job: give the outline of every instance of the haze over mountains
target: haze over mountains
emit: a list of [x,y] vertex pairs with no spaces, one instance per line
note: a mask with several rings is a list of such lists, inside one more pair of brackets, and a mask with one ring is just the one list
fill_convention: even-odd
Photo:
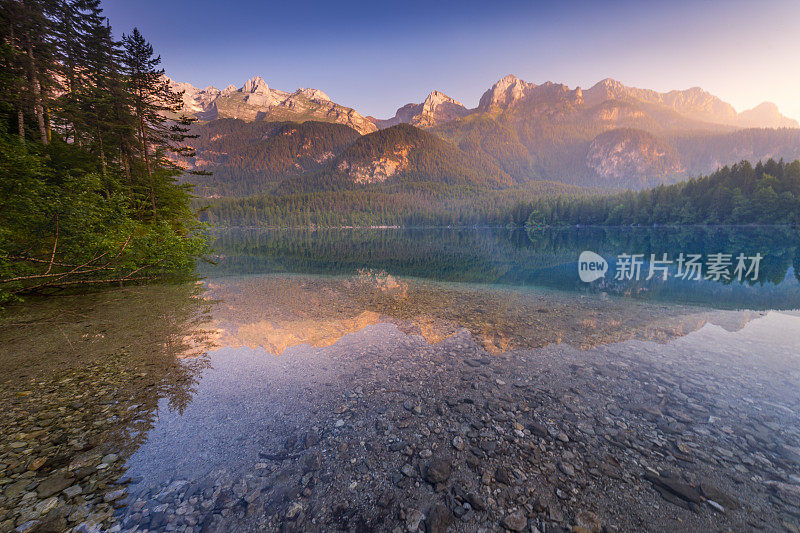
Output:
[[213,194],[249,194],[302,186],[307,189],[402,180],[428,180],[496,187],[550,179],[572,184],[620,188],[637,188],[676,181],[746,159],[800,158],[800,124],[781,114],[776,105],[767,102],[741,113],[717,97],[697,88],[663,93],[630,87],[608,78],[585,90],[550,82],[536,84],[508,75],[492,85],[481,97],[477,107],[472,109],[434,89],[423,102],[405,104],[389,119],[366,118],[353,109],[335,103],[321,90],[300,88],[291,93],[270,88],[260,76],[249,79],[240,89],[232,85],[222,90],[210,87],[200,90],[188,84],[172,82],[175,89],[184,91],[185,110],[200,119],[197,157],[185,163],[192,169],[212,170],[216,176],[200,182]]

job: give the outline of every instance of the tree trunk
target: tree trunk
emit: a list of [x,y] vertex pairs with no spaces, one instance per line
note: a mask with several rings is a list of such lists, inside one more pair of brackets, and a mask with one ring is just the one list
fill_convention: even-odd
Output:
[[99,147],[99,154],[101,165],[101,174],[105,179],[106,175],[106,160],[104,152],[103,141],[102,136],[99,125],[97,127],[97,132]]
[[131,185],[131,177],[129,161],[127,153],[124,146],[124,138],[122,134],[119,134],[120,146],[120,157],[125,169],[126,183],[130,188]]
[[[154,219],[157,219],[157,212],[155,198],[154,186],[150,166],[148,148],[144,118],[142,114],[142,106],[138,106],[137,113],[139,117],[141,142],[142,142],[145,164],[149,182],[151,201]],[[138,97],[142,98],[141,91]]]
[[17,116],[18,114],[18,132],[20,141],[23,143],[25,142],[24,119],[24,114],[22,109],[18,109]]
[[26,28],[25,36],[26,34],[27,53],[29,65],[29,79],[34,99],[34,111],[37,118],[41,138],[44,145],[48,145],[48,137],[44,114],[44,108],[42,104],[41,85],[39,78],[38,70],[36,66],[30,34],[30,30]]
[[52,140],[52,133],[51,126],[50,111],[49,107],[45,107],[44,110],[46,114],[46,134],[48,142],[48,144],[53,141]]

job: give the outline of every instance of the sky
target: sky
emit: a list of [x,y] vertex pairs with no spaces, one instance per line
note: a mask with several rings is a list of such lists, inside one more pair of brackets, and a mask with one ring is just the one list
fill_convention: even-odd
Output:
[[664,91],[699,86],[743,111],[767,100],[776,103],[785,115],[800,120],[800,0],[755,1],[643,0],[635,2],[517,1],[373,1],[155,0],[106,0],[102,3],[117,37],[136,26],[153,45],[170,77],[199,87],[241,85],[251,76],[261,75],[271,87],[291,91],[303,86],[323,90],[336,102],[356,109],[359,113],[384,118],[393,116],[397,108],[409,102],[421,102],[432,89],[440,90],[471,108],[494,82],[510,73],[535,84],[550,81],[586,88],[609,76],[627,85]]

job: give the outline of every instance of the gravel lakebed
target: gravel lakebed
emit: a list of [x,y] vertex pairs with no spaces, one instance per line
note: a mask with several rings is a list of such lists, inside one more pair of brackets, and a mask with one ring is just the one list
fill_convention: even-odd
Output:
[[[457,327],[434,343],[419,322],[382,315],[317,346],[287,342],[280,355],[225,338],[238,334],[218,312],[214,331],[186,340],[188,318],[207,311],[208,300],[196,299],[176,315],[176,301],[165,301],[172,329],[142,332],[152,341],[147,358],[129,347],[142,345],[138,337],[96,347],[106,355],[81,365],[69,364],[4,382],[0,463],[0,531],[390,531],[394,532],[553,531],[800,531],[800,317],[795,313],[706,313],[695,330],[656,341],[633,337],[590,347],[559,343],[495,350],[473,331]],[[153,311],[148,293],[140,310],[125,300],[99,303],[94,311],[105,317],[114,309],[146,319]],[[90,341],[65,326],[61,330],[44,325],[54,339],[66,336],[79,348]]]

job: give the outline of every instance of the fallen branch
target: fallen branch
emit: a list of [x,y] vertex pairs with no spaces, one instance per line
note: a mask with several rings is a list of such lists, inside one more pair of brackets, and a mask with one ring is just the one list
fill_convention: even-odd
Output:
[[134,281],[154,280],[159,278],[159,276],[152,275],[154,276],[126,277],[111,279],[83,280],[75,280],[62,282],[55,285],[48,285],[48,287],[59,287],[69,285],[94,284],[99,283],[112,283]]
[[50,260],[47,271],[44,273],[47,274],[51,271],[55,257],[58,242],[59,234],[59,220],[58,213],[56,213],[56,222],[55,235],[53,247]]
[[[108,267],[124,252],[134,234],[130,234],[127,238],[119,252],[111,259],[103,265],[84,270],[79,269],[85,267],[107,255],[109,251],[103,253],[80,265],[75,266],[72,270],[65,272],[49,274],[53,264],[52,261],[55,255],[55,244],[53,254],[47,271],[43,274],[39,274],[24,276],[20,276],[12,278],[0,279],[0,284],[16,281],[20,281],[53,277],[57,281],[71,275],[82,275],[104,270],[114,270]],[[46,282],[42,284],[27,288],[26,290],[32,290],[40,287],[56,285],[58,283],[50,282]]]

